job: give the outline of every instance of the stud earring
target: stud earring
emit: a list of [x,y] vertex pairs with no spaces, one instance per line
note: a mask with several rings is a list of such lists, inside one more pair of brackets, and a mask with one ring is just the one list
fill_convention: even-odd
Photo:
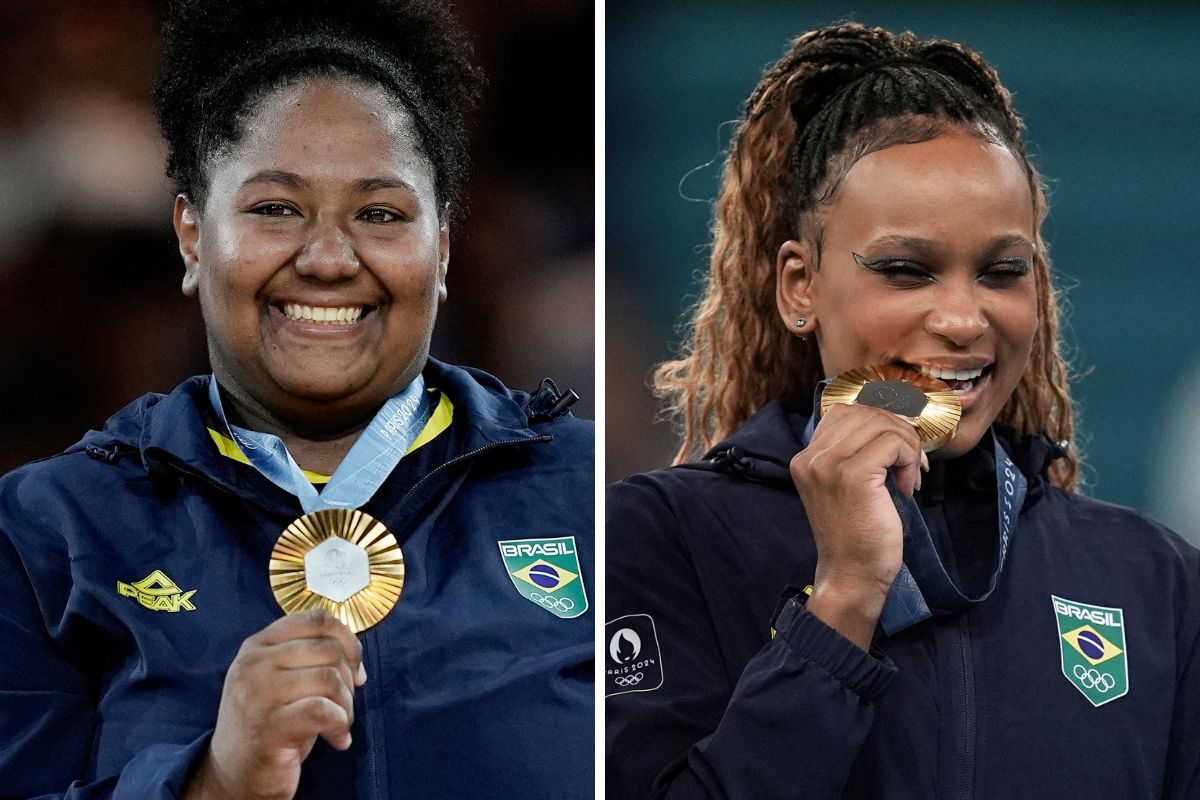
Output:
[[808,337],[801,332],[807,323],[807,319],[802,317],[797,319],[795,323],[798,330],[798,338],[802,341],[807,341]]
[[807,322],[806,318],[801,317],[796,320],[796,324],[797,328],[803,328]]

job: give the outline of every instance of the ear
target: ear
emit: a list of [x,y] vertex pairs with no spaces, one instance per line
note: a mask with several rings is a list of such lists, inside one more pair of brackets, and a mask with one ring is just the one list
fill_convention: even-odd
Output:
[[200,238],[199,213],[184,194],[179,194],[175,199],[173,214],[173,225],[178,239],[180,252],[185,268],[182,284],[182,292],[188,296],[196,296],[199,284],[200,266],[198,251]]
[[[793,334],[808,335],[815,331],[817,323],[817,312],[811,296],[811,285],[815,270],[815,261],[813,248],[809,242],[790,240],[781,245],[777,258],[777,268],[776,295],[778,311],[786,328]],[[806,320],[803,326],[796,325],[799,319]]]
[[439,304],[447,299],[447,292],[446,279],[448,270],[449,252],[449,233],[448,224],[443,221],[439,230],[437,280],[438,278],[438,296]]

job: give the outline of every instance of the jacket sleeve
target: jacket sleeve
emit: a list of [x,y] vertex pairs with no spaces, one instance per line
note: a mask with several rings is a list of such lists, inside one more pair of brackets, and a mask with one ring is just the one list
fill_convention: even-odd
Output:
[[7,536],[0,534],[0,586],[4,594],[0,619],[0,727],[0,797],[77,800],[177,800],[193,764],[206,747],[209,734],[184,745],[150,744],[135,755],[118,776],[86,777],[95,729],[99,722],[96,681],[72,664],[61,652],[48,632],[39,601],[21,558]]
[[[884,658],[865,653],[792,601],[779,617],[777,634],[735,674],[728,674],[722,654],[721,621],[712,618],[671,502],[650,478],[636,478],[608,489],[606,605],[609,621],[641,614],[652,618],[663,679],[660,687],[626,691],[606,674],[606,785],[609,798],[804,798],[839,798],[853,762],[874,721],[872,702],[894,678],[895,668]],[[609,624],[604,641],[606,673],[616,665],[611,654],[619,620]]]

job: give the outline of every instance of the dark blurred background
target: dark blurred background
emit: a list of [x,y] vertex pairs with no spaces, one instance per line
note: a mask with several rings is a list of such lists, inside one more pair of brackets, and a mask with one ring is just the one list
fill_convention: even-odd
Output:
[[[163,173],[163,152],[149,100],[155,74],[162,3],[155,0],[62,1],[2,0],[0,9],[0,348],[0,472],[66,447],[128,402],[146,391],[167,391],[188,375],[208,371],[199,306],[179,292],[182,267],[170,221],[173,196]],[[482,367],[515,388],[533,389],[545,375],[582,395],[576,415],[594,417],[594,206],[593,5],[582,0],[458,0],[459,15],[476,42],[476,57],[490,78],[474,139],[474,168],[467,190],[469,217],[453,237],[448,299],[437,322],[433,354],[446,361]],[[549,92],[548,73],[567,77],[576,90]]]
[[1034,161],[1051,183],[1051,210],[1046,229],[1059,285],[1066,290],[1066,343],[1079,378],[1074,383],[1087,494],[1148,510],[1200,544],[1200,343],[1194,333],[1200,315],[1200,269],[1195,260],[1200,212],[1200,48],[1200,12],[1193,6],[1081,2],[993,4],[936,2],[919,4],[862,1],[853,3],[611,2],[607,5],[606,94],[606,477],[610,480],[668,463],[677,442],[668,424],[651,425],[657,408],[647,388],[652,365],[676,353],[682,312],[699,296],[698,274],[706,271],[710,208],[731,126],[764,68],[782,55],[793,35],[833,22],[850,20],[970,43],[996,66],[1025,118]]

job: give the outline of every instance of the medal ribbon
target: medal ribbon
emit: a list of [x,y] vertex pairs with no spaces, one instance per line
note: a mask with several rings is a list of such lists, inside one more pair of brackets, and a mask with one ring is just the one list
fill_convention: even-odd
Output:
[[[991,432],[994,449],[998,508],[998,543],[995,565],[986,590],[976,598],[964,594],[953,581],[935,547],[926,522],[915,499],[904,495],[896,489],[890,475],[887,481],[887,488],[902,522],[904,554],[900,569],[889,591],[879,622],[887,635],[893,635],[936,614],[956,613],[987,599],[994,590],[1006,559],[1008,549],[1017,529],[1017,518],[1027,490],[1027,480],[1014,464],[997,437]],[[802,443],[806,448],[815,430],[818,415],[815,410],[803,434]],[[825,381],[817,387],[818,399]],[[820,409],[819,402],[814,404],[814,409]]]
[[209,400],[217,416],[253,467],[278,486],[298,498],[305,514],[326,508],[358,509],[374,494],[411,446],[431,416],[433,406],[425,389],[423,376],[419,375],[406,388],[386,402],[357,439],[322,491],[318,492],[305,476],[279,437],[231,425],[225,416],[215,375],[209,381]]

